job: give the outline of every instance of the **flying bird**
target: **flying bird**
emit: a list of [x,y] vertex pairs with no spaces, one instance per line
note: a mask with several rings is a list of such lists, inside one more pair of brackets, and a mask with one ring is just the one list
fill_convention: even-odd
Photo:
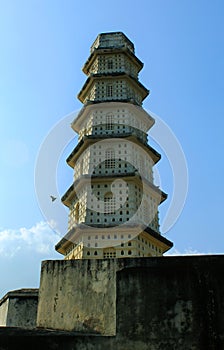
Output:
[[57,198],[51,195],[50,196],[50,197],[53,203]]

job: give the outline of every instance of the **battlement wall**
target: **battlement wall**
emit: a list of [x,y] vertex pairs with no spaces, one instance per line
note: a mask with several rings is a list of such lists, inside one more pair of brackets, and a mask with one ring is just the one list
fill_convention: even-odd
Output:
[[116,343],[123,344],[121,349],[146,349],[149,343],[155,349],[219,349],[219,345],[224,343],[224,256],[190,256],[188,257],[165,257],[151,258],[94,260],[44,261],[42,265],[40,292],[37,323],[38,327],[106,336],[115,336]]

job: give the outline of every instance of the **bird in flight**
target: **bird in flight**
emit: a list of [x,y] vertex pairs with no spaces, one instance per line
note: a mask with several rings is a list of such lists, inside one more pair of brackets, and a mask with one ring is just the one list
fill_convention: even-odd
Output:
[[53,203],[57,198],[51,195],[50,196],[50,197]]

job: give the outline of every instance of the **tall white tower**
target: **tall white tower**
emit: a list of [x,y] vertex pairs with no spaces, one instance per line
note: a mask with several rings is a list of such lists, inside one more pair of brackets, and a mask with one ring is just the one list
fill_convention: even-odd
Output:
[[91,47],[90,55],[83,68],[83,72],[87,75],[87,79],[78,97],[84,105],[71,127],[79,134],[79,142],[67,159],[68,164],[74,169],[74,180],[72,185],[62,197],[62,201],[69,209],[69,217],[68,232],[56,246],[56,250],[64,255],[65,259],[110,258],[139,257],[160,256],[172,247],[172,243],[159,233],[158,207],[168,196],[153,184],[153,165],[159,161],[160,156],[147,142],[147,133],[154,123],[154,119],[140,106],[150,92],[138,81],[138,74],[144,65],[135,55],[133,43],[121,32],[99,34]]

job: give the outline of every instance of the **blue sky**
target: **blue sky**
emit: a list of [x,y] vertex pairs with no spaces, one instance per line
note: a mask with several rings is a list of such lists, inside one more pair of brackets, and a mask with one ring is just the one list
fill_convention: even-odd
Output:
[[[81,69],[89,54],[89,48],[99,32],[122,31],[135,43],[136,54],[145,64],[140,76],[141,82],[152,91],[144,103],[144,108],[153,111],[169,125],[181,144],[188,163],[189,179],[189,188],[184,210],[175,225],[165,234],[175,245],[174,253],[224,253],[224,239],[222,223],[223,207],[222,199],[223,191],[223,152],[224,106],[223,99],[224,93],[223,78],[224,68],[223,1],[163,0],[158,1],[146,0],[135,2],[114,0],[110,5],[103,1],[59,1],[9,0],[1,2],[0,25],[0,100],[1,122],[0,155],[1,172],[0,193],[0,267],[1,275],[0,296],[11,290],[23,287],[37,287],[39,283],[40,264],[43,259],[62,259],[54,250],[54,245],[60,237],[46,223],[46,218],[41,212],[36,195],[34,176],[37,159],[41,145],[52,128],[65,116],[80,109],[81,105],[76,96],[86,79]],[[70,186],[73,174],[64,161],[72,148],[71,142],[59,158],[58,185],[57,198]],[[162,159],[158,166],[163,190],[169,194],[173,191],[172,175],[166,156],[155,143],[151,144],[162,153]],[[161,223],[165,216],[171,200],[171,196],[161,207],[160,213]],[[63,221],[67,221],[67,212],[64,208]],[[46,179],[52,177],[46,166]],[[46,199],[51,194],[46,188]]]

